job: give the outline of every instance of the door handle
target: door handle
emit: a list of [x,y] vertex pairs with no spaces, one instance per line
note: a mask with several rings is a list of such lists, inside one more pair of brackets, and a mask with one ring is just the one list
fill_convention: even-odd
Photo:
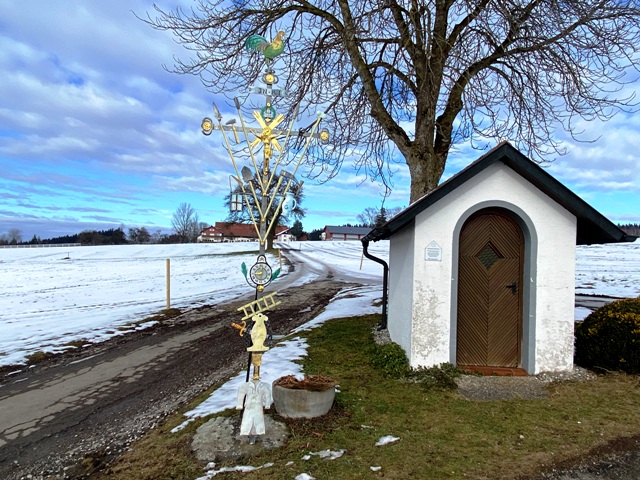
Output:
[[516,282],[512,282],[514,283],[505,286],[506,288],[510,288],[512,292],[513,295],[515,295],[517,291],[517,284]]

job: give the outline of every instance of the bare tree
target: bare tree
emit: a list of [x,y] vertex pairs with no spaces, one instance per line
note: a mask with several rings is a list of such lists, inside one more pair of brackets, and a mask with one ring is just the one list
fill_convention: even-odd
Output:
[[127,236],[128,240],[132,243],[139,243],[138,239],[140,231],[141,230],[137,227],[130,227],[128,231],[128,235]]
[[376,218],[379,212],[379,209],[372,207],[366,207],[364,211],[356,216],[357,221],[361,224],[372,228],[375,224]]
[[397,207],[391,207],[386,209],[387,218],[390,219],[399,213],[403,210],[403,207],[399,206],[395,206]]
[[10,228],[7,235],[7,240],[9,244],[17,244],[22,242],[22,235],[21,231],[17,228]]
[[383,207],[379,208],[371,207],[367,207],[362,213],[357,215],[356,219],[362,224],[372,228],[381,224],[385,221],[391,218],[401,211],[403,207],[395,207],[387,208]]
[[128,240],[133,243],[141,244],[146,243],[151,243],[151,235],[148,231],[146,227],[130,227],[128,233]]
[[479,149],[494,141],[509,140],[534,159],[542,160],[564,152],[554,130],[561,128],[578,137],[581,132],[575,130],[575,119],[609,118],[621,108],[633,106],[633,98],[623,88],[637,78],[640,12],[634,0],[248,0],[244,1],[198,0],[193,10],[164,11],[156,6],[156,14],[145,19],[154,28],[172,31],[194,56],[177,62],[173,71],[197,75],[212,92],[229,94],[245,88],[260,77],[262,66],[244,50],[245,38],[254,33],[273,39],[278,29],[287,30],[288,45],[281,57],[283,68],[290,72],[284,86],[290,96],[279,100],[280,112],[289,111],[305,97],[301,112],[326,111],[334,148],[317,154],[311,176],[329,178],[336,174],[345,158],[353,160],[357,168],[388,186],[397,149],[410,169],[412,203],[438,185],[451,147],[467,142]]
[[147,228],[143,226],[139,229],[138,238],[138,242],[141,243],[150,243],[151,237],[151,236]]
[[183,242],[191,242],[195,241],[199,233],[199,218],[194,208],[189,203],[181,203],[174,213],[172,219],[172,226],[176,234],[181,238]]
[[156,244],[160,243],[162,238],[163,238],[163,234],[161,230],[159,229],[158,228],[150,237],[150,243]]

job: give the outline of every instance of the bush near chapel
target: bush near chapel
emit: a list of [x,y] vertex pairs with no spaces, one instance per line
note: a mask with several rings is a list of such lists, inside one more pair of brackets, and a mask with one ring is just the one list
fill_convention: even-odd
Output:
[[374,346],[370,353],[370,362],[373,367],[379,369],[387,377],[419,383],[425,390],[436,389],[448,390],[457,389],[457,384],[455,379],[463,374],[463,372],[450,363],[443,363],[439,365],[430,367],[425,367],[411,368],[409,361],[403,349],[396,342]]
[[589,368],[600,368],[608,370],[621,371],[631,374],[640,374],[640,297],[614,301],[594,311],[575,327],[575,360],[577,364]]

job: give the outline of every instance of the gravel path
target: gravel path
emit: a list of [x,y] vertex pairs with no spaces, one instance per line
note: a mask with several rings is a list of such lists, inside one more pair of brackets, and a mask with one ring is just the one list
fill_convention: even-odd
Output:
[[[0,378],[0,480],[39,479],[84,479],[88,470],[105,465],[165,417],[215,383],[223,381],[244,368],[246,357],[245,344],[229,324],[239,316],[236,308],[248,302],[244,301],[201,307],[162,323],[153,328],[50,359],[34,367]],[[323,280],[278,292],[278,299],[283,301],[269,316],[274,335],[284,335],[318,315],[336,293],[347,285],[329,280]]]
[[548,396],[545,385],[554,381],[585,381],[596,378],[596,375],[581,367],[574,367],[573,372],[545,373],[534,376],[485,376],[465,375],[456,379],[458,386],[458,393],[469,399],[483,401],[544,398]]

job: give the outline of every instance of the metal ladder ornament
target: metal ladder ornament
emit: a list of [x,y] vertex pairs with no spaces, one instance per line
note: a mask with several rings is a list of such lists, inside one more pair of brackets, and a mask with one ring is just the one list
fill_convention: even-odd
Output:
[[252,317],[257,314],[281,304],[281,301],[275,301],[274,297],[277,293],[277,291],[260,298],[245,305],[238,308],[238,311],[242,310],[244,314],[243,318],[240,320],[245,320]]

